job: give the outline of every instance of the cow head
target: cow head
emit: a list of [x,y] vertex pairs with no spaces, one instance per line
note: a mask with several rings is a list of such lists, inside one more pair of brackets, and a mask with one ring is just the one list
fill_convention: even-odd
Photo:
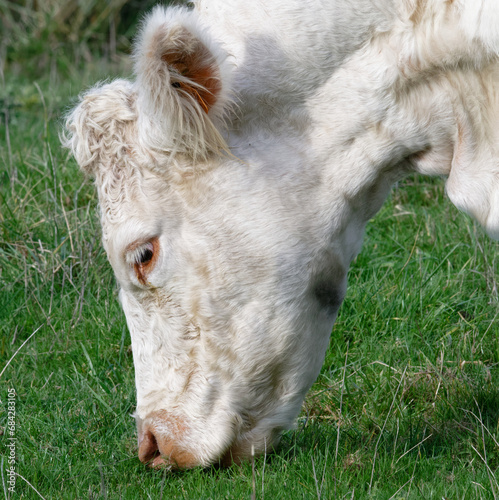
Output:
[[[347,267],[360,249],[364,226],[381,205],[394,181],[410,171],[447,175],[450,198],[481,221],[495,237],[499,234],[498,99],[491,83],[499,83],[493,32],[489,45],[459,24],[460,2],[400,2],[399,11],[377,11],[376,2],[360,1],[380,26],[376,33],[367,28],[363,43],[345,43],[337,53],[327,45],[331,60],[312,74],[308,55],[292,54],[293,32],[278,39],[259,27],[259,19],[246,20],[256,30],[245,37],[233,26],[232,35],[210,36],[202,1],[197,11],[156,9],[144,24],[135,49],[136,81],[118,80],[90,89],[68,117],[66,141],[81,167],[95,177],[99,198],[104,245],[120,286],[120,297],[131,335],[136,378],[139,457],[143,462],[184,467],[237,460],[271,448],[296,417],[305,395],[320,370],[332,325],[345,292]],[[270,59],[282,58],[282,66],[265,68],[265,60],[251,58],[268,50]],[[347,42],[353,35],[347,30],[340,33]],[[283,1],[279,15],[287,17]],[[307,17],[299,21],[307,31]],[[305,15],[321,18],[321,12]]]

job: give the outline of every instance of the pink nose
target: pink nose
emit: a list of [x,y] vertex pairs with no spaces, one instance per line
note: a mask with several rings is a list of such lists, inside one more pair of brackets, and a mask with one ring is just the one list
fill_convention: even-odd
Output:
[[141,462],[148,464],[154,468],[166,465],[175,468],[191,468],[200,464],[195,455],[181,444],[183,436],[186,430],[185,425],[177,418],[163,411],[158,411],[148,416],[143,422],[137,418],[138,430],[138,442],[139,446],[138,455]]

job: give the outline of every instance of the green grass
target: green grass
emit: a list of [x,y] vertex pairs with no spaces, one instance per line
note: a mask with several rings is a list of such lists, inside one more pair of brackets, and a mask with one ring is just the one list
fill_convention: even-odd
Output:
[[[137,20],[158,1],[154,0],[111,0],[107,2],[96,0],[46,0],[42,1],[26,0],[0,0],[0,16],[2,32],[0,47],[0,77],[5,73],[23,74],[39,78],[48,72],[53,75],[61,72],[65,74],[75,74],[75,68],[81,68],[81,63],[87,63],[97,58],[117,60],[123,52],[130,50],[130,41],[135,32]],[[164,0],[164,4],[171,3],[171,0]]]
[[[499,498],[499,358],[497,274],[496,264],[499,247],[445,199],[442,181],[412,177],[401,183],[367,230],[364,248],[350,271],[348,293],[331,338],[323,370],[306,401],[296,429],[285,434],[278,452],[238,467],[171,473],[149,470],[138,462],[133,413],[135,397],[130,341],[116,295],[116,284],[100,243],[100,233],[94,189],[59,145],[60,118],[74,96],[104,73],[118,70],[102,67],[65,80],[51,76],[34,83],[15,75],[6,79],[0,98],[0,370],[0,379],[0,455],[3,459],[2,495],[7,498],[169,498],[201,499],[212,498],[379,498]],[[16,493],[9,496],[5,467],[8,456],[7,399],[9,387],[16,389]]]

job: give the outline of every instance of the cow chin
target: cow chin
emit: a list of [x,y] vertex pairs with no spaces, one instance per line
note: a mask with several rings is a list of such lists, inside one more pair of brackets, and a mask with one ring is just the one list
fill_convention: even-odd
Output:
[[227,467],[233,464],[239,464],[254,457],[254,456],[265,455],[273,450],[279,443],[282,431],[275,430],[270,432],[264,437],[255,438],[251,435],[247,436],[244,435],[238,438],[222,456],[219,460],[220,465]]

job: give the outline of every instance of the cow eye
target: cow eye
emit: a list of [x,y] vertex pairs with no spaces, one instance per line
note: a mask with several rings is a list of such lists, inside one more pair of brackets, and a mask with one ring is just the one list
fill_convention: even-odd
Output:
[[148,243],[146,246],[140,249],[140,253],[137,259],[136,263],[142,265],[146,265],[151,262],[154,256],[154,249],[152,243]]
[[125,253],[125,259],[133,269],[138,280],[138,281],[144,285],[149,285],[148,277],[154,268],[159,254],[159,239],[155,237],[147,241],[143,241],[135,242],[128,246]]

